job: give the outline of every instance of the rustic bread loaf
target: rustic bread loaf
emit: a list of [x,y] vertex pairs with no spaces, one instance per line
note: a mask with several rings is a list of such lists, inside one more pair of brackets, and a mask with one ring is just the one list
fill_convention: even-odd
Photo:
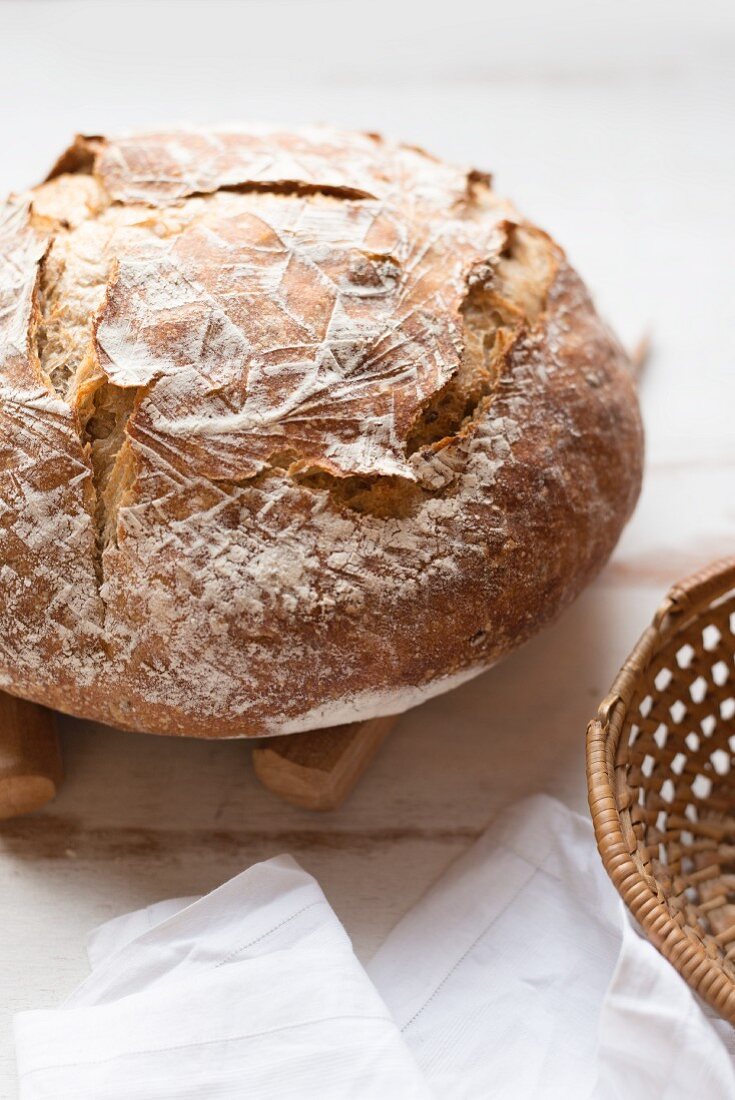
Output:
[[600,320],[560,248],[494,194],[487,176],[450,167],[415,148],[390,144],[375,135],[248,128],[240,132],[149,134],[118,139],[78,138],[42,185],[9,201],[0,216],[0,687],[31,700],[126,728],[213,737],[289,732],[403,709],[480,671],[523,642],[573,598],[607,559],[640,491],[642,440],[637,404],[624,352]]

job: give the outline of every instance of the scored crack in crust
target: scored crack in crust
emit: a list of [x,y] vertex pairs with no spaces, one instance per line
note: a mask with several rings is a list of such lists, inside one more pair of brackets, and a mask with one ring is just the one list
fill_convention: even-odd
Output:
[[79,138],[40,187],[10,200],[0,215],[0,685],[59,709],[129,728],[216,737],[276,733],[397,711],[488,666],[553,617],[604,564],[638,496],[642,433],[626,360],[558,246],[495,195],[486,175],[453,168],[412,147],[392,145],[375,135],[251,128],[240,132],[150,134],[121,139]]

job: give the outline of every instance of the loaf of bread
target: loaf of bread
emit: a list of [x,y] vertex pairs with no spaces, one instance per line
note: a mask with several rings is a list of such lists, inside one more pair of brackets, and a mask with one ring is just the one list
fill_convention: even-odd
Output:
[[121,138],[79,137],[40,186],[6,202],[0,223],[0,688],[63,711],[136,730],[216,738],[284,733],[401,711],[487,668],[553,618],[603,566],[638,498],[643,437],[625,353],[596,314],[584,287],[555,243],[495,195],[487,174],[450,167],[416,148],[388,143],[375,134],[250,128],[238,131],[153,133]]

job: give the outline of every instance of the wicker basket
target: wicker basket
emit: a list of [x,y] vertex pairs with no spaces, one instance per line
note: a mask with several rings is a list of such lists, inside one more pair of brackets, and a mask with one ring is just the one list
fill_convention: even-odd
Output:
[[600,854],[609,876],[648,937],[698,994],[735,1026],[735,562],[734,558],[717,563],[672,588],[625,664],[587,733],[587,769],[589,801]]

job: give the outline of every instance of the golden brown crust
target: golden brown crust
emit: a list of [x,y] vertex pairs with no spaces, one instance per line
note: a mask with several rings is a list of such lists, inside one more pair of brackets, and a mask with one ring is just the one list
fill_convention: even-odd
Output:
[[464,172],[368,134],[262,132],[157,134],[119,140],[79,139],[40,189],[9,204],[0,226],[0,414],[3,418],[0,683],[9,691],[124,727],[216,737],[280,732],[396,710],[507,653],[567,604],[606,560],[638,496],[642,443],[637,406],[624,355],[556,245],[494,196],[484,175]]

